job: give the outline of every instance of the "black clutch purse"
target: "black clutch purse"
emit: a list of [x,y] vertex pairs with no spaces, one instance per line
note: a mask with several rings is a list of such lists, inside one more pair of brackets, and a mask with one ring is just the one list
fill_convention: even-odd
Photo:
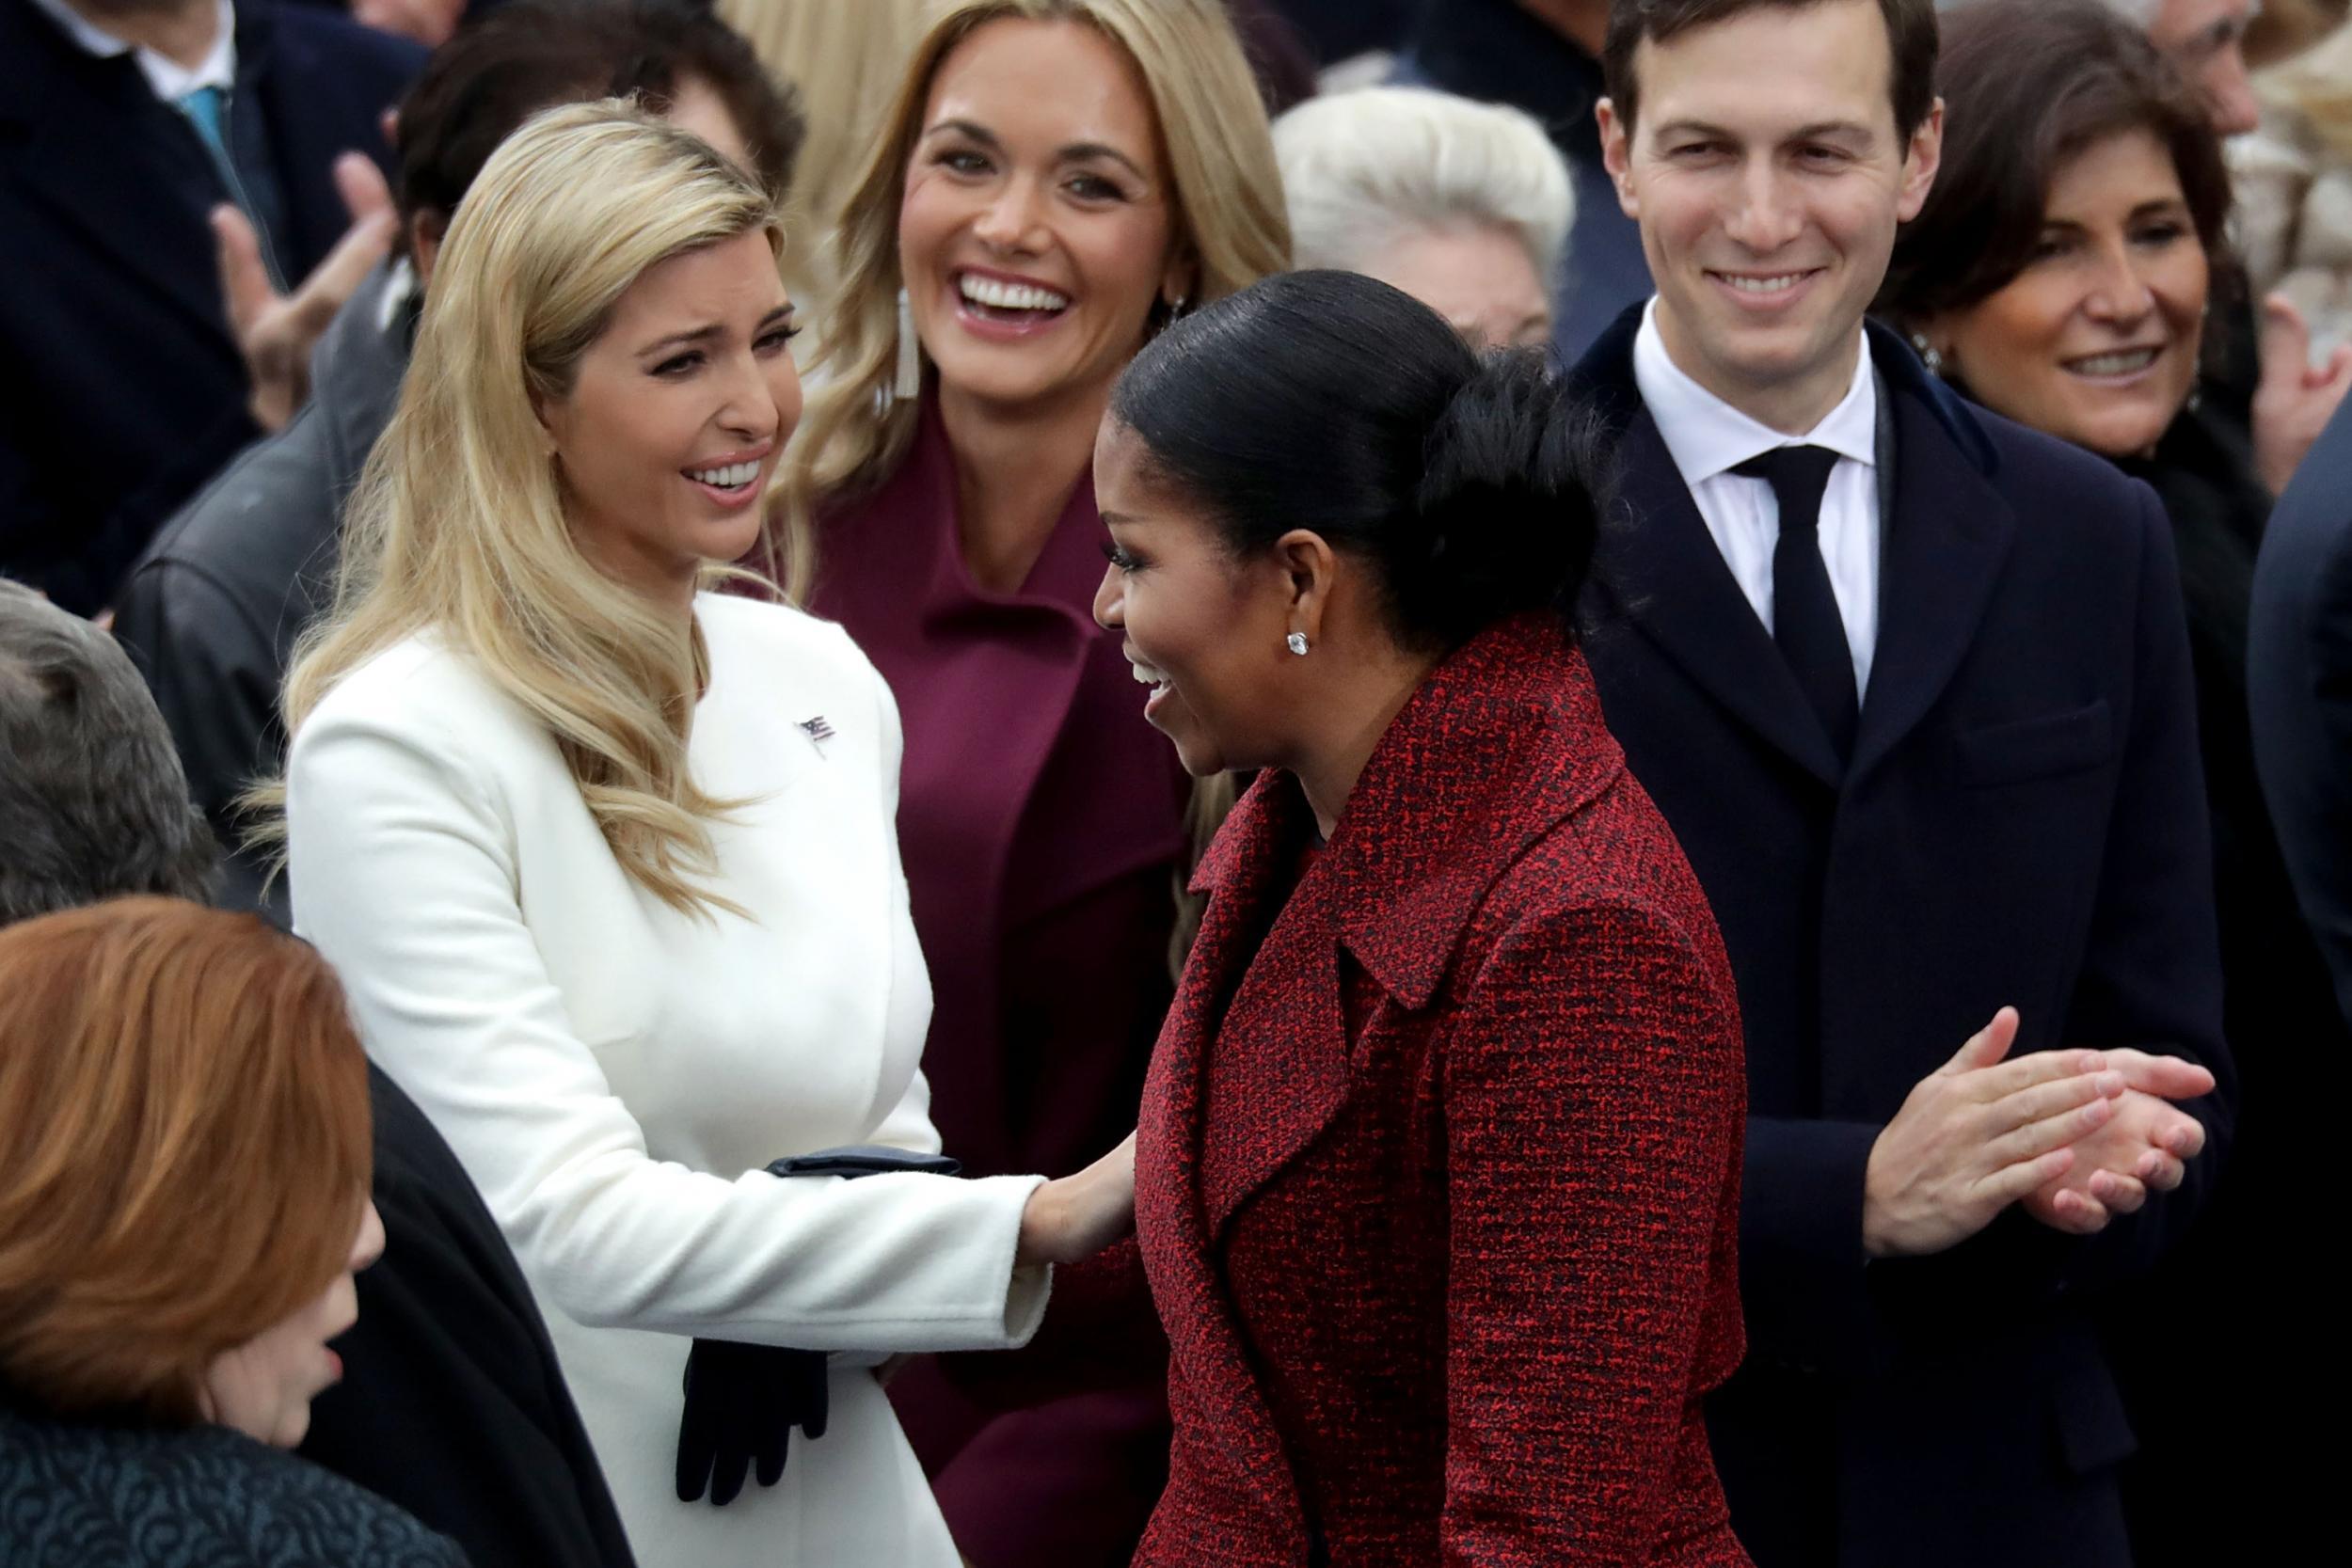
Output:
[[[675,1468],[675,1491],[681,1501],[696,1501],[707,1492],[712,1505],[724,1506],[739,1495],[747,1475],[755,1474],[761,1485],[773,1485],[783,1474],[792,1428],[798,1426],[808,1440],[823,1436],[828,1418],[827,1358],[825,1353],[698,1338],[693,1341],[686,1366]],[[960,1175],[960,1162],[943,1155],[926,1155],[878,1146],[850,1146],[778,1159],[766,1168],[776,1177],[837,1176],[850,1180],[891,1171],[946,1176]]]

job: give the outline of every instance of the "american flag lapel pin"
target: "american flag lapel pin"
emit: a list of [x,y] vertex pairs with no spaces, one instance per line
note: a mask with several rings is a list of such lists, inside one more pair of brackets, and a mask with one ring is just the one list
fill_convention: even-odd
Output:
[[804,734],[822,754],[821,742],[828,740],[834,736],[834,732],[829,721],[820,714],[799,721],[796,726]]

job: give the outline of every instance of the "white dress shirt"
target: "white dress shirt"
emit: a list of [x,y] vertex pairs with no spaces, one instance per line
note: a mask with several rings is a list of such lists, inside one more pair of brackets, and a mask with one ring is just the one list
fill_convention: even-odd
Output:
[[[895,834],[901,734],[889,689],[840,628],[781,607],[703,594],[695,604],[709,653],[709,684],[692,718],[689,767],[705,792],[737,803],[712,828],[718,868],[707,883],[741,910],[681,913],[631,881],[607,846],[548,730],[434,636],[410,637],[345,674],[298,729],[287,768],[287,821],[295,924],[337,968],[369,1053],[423,1108],[474,1178],[532,1285],[640,1562],[647,1568],[956,1568],[959,1559],[930,1490],[871,1368],[887,1353],[1011,1347],[1034,1333],[1047,1302],[1047,1270],[1014,1264],[1022,1212],[1040,1178],[775,1179],[761,1167],[778,1156],[852,1143],[938,1149],[919,1061],[931,1005]],[[781,1482],[749,1488],[726,1508],[677,1500],[673,1481],[684,1362],[694,1335],[833,1352],[830,1428],[820,1440],[794,1434]]]
[[235,79],[234,13],[231,0],[218,0],[218,18],[213,46],[193,70],[151,49],[134,46],[72,10],[61,0],[31,0],[34,5],[55,22],[80,49],[96,57],[108,58],[131,52],[158,99],[174,105],[190,92],[209,86],[230,93]]
[[1811,431],[1797,436],[1775,431],[1721,399],[1674,364],[1656,323],[1655,297],[1645,313],[1634,347],[1634,372],[1639,391],[1727,567],[1768,632],[1774,626],[1772,560],[1780,531],[1778,499],[1769,482],[1729,470],[1779,446],[1815,445],[1838,453],[1823,497],[1818,530],[1820,546],[1851,654],[1857,696],[1867,692],[1876,641],[1882,528],[1876,467],[1877,388],[1867,339],[1865,334],[1852,382],[1842,401]]

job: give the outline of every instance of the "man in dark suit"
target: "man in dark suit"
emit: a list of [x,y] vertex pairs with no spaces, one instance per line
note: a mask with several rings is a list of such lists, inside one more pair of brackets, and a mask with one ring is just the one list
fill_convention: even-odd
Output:
[[1963,405],[1890,334],[1862,325],[1901,221],[1916,212],[1935,174],[1941,136],[1931,0],[1620,0],[1613,15],[1601,122],[1617,197],[1640,228],[1658,297],[1621,319],[1577,371],[1615,437],[1630,519],[1603,545],[1588,649],[1613,731],[1683,845],[1719,920],[1740,987],[1751,1086],[1740,1240],[1750,1362],[1710,1402],[1710,1431],[1739,1532],[1763,1568],[2094,1568],[2129,1563],[2114,1474],[2133,1440],[2093,1327],[2101,1292],[2143,1273],[2188,1225],[2229,1127],[2217,954],[2185,637],[2168,528],[2152,493],[2091,457]]
[[336,182],[339,155],[356,150],[389,165],[381,118],[422,62],[423,51],[324,10],[266,1],[0,0],[0,59],[8,63],[8,90],[0,96],[0,228],[9,255],[0,292],[0,350],[17,381],[0,408],[0,573],[28,581],[80,614],[101,610],[154,527],[255,435],[244,353],[225,311],[212,209],[225,202],[239,210],[279,293],[300,285],[341,241],[353,221]]
[[[336,1341],[348,1369],[342,1383],[317,1397],[300,1453],[391,1501],[461,1544],[476,1568],[628,1568],[633,1560],[593,1449],[572,1402],[539,1311],[498,1226],[447,1144],[390,1078],[370,1066],[374,1199],[388,1240],[383,1259],[358,1276],[358,1324]],[[213,877],[214,839],[191,803],[167,730],[127,657],[105,633],[16,585],[0,580],[0,926],[119,895],[152,895],[204,900]]]
[[2352,1021],[2352,403],[2341,407],[2274,510],[2256,567],[2249,652],[2249,698],[2258,768],[2300,905],[2321,944],[2344,1014]]

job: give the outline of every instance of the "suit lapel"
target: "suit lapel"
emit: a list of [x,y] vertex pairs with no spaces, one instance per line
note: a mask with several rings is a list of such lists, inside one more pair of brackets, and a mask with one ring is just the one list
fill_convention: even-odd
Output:
[[2016,524],[2014,512],[1987,477],[1991,450],[1978,430],[1954,427],[1966,411],[1941,406],[1948,391],[1927,382],[1905,347],[1874,335],[1872,355],[1886,371],[1895,409],[1895,503],[1883,525],[1878,645],[1860,721],[1850,776],[1858,779],[1885,758],[1919,722],[1948,685],[1975,635],[2004,562]]
[[1843,774],[1834,749],[1777,648],[1730,573],[1647,410],[1636,406],[1621,431],[1621,498],[1631,516],[1604,544],[1598,577],[1607,600],[1728,711],[1801,767],[1834,789]]

